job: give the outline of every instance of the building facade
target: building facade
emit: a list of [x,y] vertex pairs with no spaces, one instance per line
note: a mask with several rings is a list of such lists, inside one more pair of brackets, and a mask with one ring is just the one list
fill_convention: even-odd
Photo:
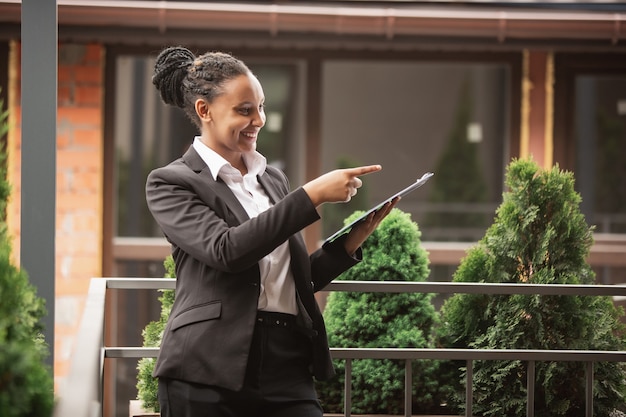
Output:
[[[547,169],[555,164],[574,173],[588,222],[596,226],[596,243],[589,258],[601,284],[626,282],[626,29],[626,10],[618,2],[580,6],[557,3],[529,3],[523,8],[512,3],[446,2],[259,2],[252,4],[201,2],[105,0],[100,2],[58,1],[57,171],[56,175],[55,374],[58,388],[63,384],[91,276],[161,277],[163,259],[169,250],[145,206],[143,188],[148,171],[181,155],[197,132],[181,112],[163,105],[149,81],[155,57],[164,46],[182,44],[199,53],[211,50],[226,50],[247,62],[265,87],[268,121],[259,140],[259,150],[288,174],[294,188],[330,169],[360,164],[381,163],[384,171],[366,179],[364,189],[349,207],[325,206],[322,221],[304,231],[311,249],[340,225],[347,214],[375,203],[428,171],[436,172],[433,180],[398,205],[418,222],[432,262],[432,280],[448,280],[467,246],[481,238],[501,199],[506,166],[514,158],[532,158]],[[7,139],[9,178],[14,192],[7,216],[19,260],[21,171],[21,77],[20,2],[0,0],[0,93],[8,105],[10,128]],[[118,317],[119,328],[107,329],[108,345],[141,345],[138,330],[159,313],[155,293],[112,294],[108,311]],[[123,361],[107,370],[116,382],[107,388],[109,416],[124,415],[123,404],[134,395],[134,361]]]

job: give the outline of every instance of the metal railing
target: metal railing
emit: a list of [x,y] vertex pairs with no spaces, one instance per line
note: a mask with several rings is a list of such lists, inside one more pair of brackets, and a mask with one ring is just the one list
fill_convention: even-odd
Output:
[[[92,278],[66,386],[61,388],[53,417],[81,416],[102,417],[102,394],[105,359],[156,357],[159,348],[129,347],[104,347],[104,335],[105,302],[107,289],[174,289],[176,280],[164,278]],[[586,363],[586,417],[593,417],[593,384],[594,362],[626,362],[626,351],[552,350],[535,350],[513,349],[502,350],[482,349],[379,348],[374,349],[358,348],[330,348],[333,359],[346,359],[345,374],[345,417],[351,416],[351,364],[354,359],[396,359],[405,361],[405,416],[411,416],[411,398],[412,372],[411,361],[423,359],[454,360],[465,360],[467,364],[466,381],[466,417],[472,417],[473,396],[472,381],[474,360],[518,360],[527,362],[527,417],[534,417],[535,362],[540,361],[577,361]],[[406,282],[334,281],[324,290],[333,291],[403,293],[407,292],[438,293],[554,295],[611,296],[626,296],[626,286],[619,285],[501,284],[438,282]]]

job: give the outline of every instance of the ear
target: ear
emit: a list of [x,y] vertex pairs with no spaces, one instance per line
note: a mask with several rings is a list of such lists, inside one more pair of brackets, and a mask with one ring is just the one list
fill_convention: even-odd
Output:
[[208,104],[205,99],[200,98],[196,100],[195,104],[195,108],[196,112],[201,120],[202,121],[211,121],[210,109]]

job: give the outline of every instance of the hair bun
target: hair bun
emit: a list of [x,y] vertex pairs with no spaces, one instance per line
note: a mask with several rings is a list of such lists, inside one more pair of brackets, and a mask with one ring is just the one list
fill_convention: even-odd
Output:
[[160,93],[162,98],[165,103],[180,107],[184,107],[184,96],[182,88],[184,80],[187,74],[187,70],[194,60],[195,56],[189,49],[179,46],[174,47],[169,47],[163,50],[157,57],[152,78],[152,82]]

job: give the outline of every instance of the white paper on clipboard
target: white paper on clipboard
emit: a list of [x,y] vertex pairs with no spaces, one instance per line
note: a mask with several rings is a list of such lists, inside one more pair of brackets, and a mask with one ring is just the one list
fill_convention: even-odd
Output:
[[381,202],[367,211],[349,224],[337,231],[325,240],[325,242],[331,242],[351,230],[353,226],[362,221],[371,213],[379,209],[384,205],[397,197],[402,197],[420,187],[434,175],[432,172],[427,172],[420,178],[410,185]]

